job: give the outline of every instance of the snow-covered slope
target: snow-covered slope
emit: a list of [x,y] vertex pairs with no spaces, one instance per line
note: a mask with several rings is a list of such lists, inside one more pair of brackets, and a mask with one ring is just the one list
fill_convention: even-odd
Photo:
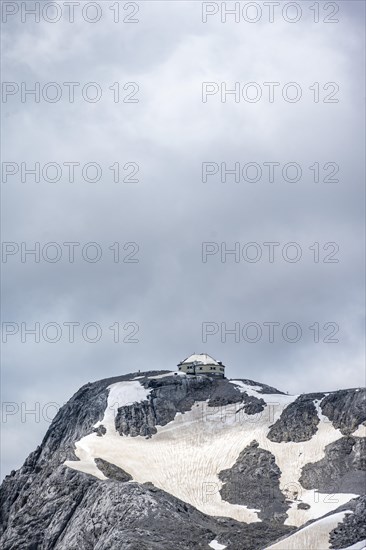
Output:
[[219,548],[230,550],[296,549],[307,550],[338,549],[355,546],[356,550],[366,537],[366,498],[358,496],[365,493],[365,469],[366,433],[365,390],[359,389],[291,396],[259,382],[188,375],[165,371],[120,376],[86,385],[59,411],[41,445],[30,455],[21,469],[6,477],[2,487],[1,522],[4,528],[0,543],[5,550],[52,550],[193,550]]
[[366,550],[366,538],[365,540],[358,542],[342,550]]
[[[319,495],[315,489],[305,490],[299,482],[303,466],[310,462],[316,462],[324,458],[325,447],[343,437],[340,430],[334,428],[331,422],[322,415],[315,435],[307,441],[279,443],[270,441],[267,436],[270,427],[280,416],[284,409],[298,397],[281,394],[263,394],[261,386],[245,384],[241,381],[229,381],[239,392],[263,400],[265,404],[264,410],[254,415],[245,414],[241,409],[241,402],[217,407],[209,407],[209,400],[195,402],[191,409],[183,413],[178,412],[172,421],[163,426],[157,426],[157,433],[149,438],[142,436],[121,436],[114,425],[116,408],[148,400],[151,390],[147,390],[137,381],[118,382],[110,386],[107,406],[103,419],[94,426],[102,425],[106,430],[106,434],[91,433],[75,443],[78,461],[65,461],[66,466],[94,475],[100,479],[107,479],[96,465],[94,459],[101,458],[129,473],[135,481],[140,483],[151,482],[157,487],[194,506],[205,514],[230,517],[243,522],[259,522],[258,511],[244,505],[232,504],[222,499],[220,492],[222,484],[218,476],[221,471],[232,468],[242,451],[255,439],[261,448],[272,453],[280,470],[280,490],[290,502],[286,524],[300,526],[309,520],[317,518],[356,497],[356,493],[339,493],[336,499],[329,493]],[[309,505],[299,508],[298,503]],[[314,400],[318,411],[319,402]]]
[[[294,533],[267,547],[265,550],[293,550],[306,549],[327,550],[331,549],[340,550],[365,550],[366,546],[366,539],[360,540],[360,535],[365,534],[366,526],[364,521],[366,513],[364,498],[362,503],[357,505],[352,504],[352,510],[343,509],[327,515],[301,528]],[[357,527],[354,533],[354,537],[359,541],[349,546],[345,547],[341,540],[337,543],[338,532],[341,532],[346,522],[350,523]],[[363,513],[359,513],[361,505],[363,509]]]
[[268,547],[266,550],[293,550],[306,549],[329,550],[330,546],[329,539],[330,533],[343,519],[346,512],[339,512],[318,520],[286,538],[286,539]]

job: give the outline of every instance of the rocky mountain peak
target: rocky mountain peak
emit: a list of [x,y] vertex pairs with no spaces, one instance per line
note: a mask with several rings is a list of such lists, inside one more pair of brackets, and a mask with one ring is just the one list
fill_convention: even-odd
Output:
[[291,396],[265,384],[245,379],[235,380],[203,374],[194,375],[163,370],[133,373],[86,384],[59,410],[41,444],[26,460],[22,467],[5,478],[1,490],[2,547],[6,550],[17,549],[166,549],[212,548],[212,541],[232,550],[277,548],[275,541],[284,537],[289,545],[305,539],[302,530],[319,529],[323,517],[330,517],[327,544],[336,544],[337,539],[354,545],[361,540],[363,531],[357,527],[364,510],[360,495],[365,494],[365,389],[358,389]]

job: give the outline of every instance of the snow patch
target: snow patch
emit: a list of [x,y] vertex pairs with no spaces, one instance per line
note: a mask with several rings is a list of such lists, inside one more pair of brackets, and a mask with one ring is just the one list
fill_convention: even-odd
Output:
[[351,510],[334,514],[318,520],[283,540],[265,549],[266,550],[293,550],[306,549],[329,550],[330,546],[329,537],[330,533],[344,518],[346,513],[352,513]]
[[146,377],[149,379],[159,379],[172,376],[172,375],[177,374],[179,374],[174,371],[170,371],[170,372],[159,375]]
[[[137,381],[123,381],[108,386],[109,392],[107,402],[107,406],[102,420],[97,422],[93,427],[96,428],[102,425],[106,428],[106,434],[102,437],[120,437],[115,427],[115,419],[118,408],[127,405],[146,400],[151,391],[146,389]],[[106,480],[107,478],[95,464],[94,458],[101,457],[98,452],[91,454],[88,446],[83,444],[84,440],[91,436],[87,436],[76,443],[76,455],[80,461],[64,461],[65,465],[79,471],[93,475],[101,480]],[[93,432],[92,436],[102,439]]]
[[213,358],[207,354],[192,354],[192,355],[183,360],[180,364],[190,364],[194,362],[195,362],[206,365],[220,365],[220,363]]
[[219,543],[218,542],[215,538],[214,540],[209,543],[209,547],[213,549],[214,550],[223,550],[227,548],[227,547]]
[[130,381],[125,381],[116,383],[111,385],[107,388],[109,391],[106,409],[102,420],[97,422],[93,427],[97,427],[102,425],[106,428],[107,432],[113,433],[117,433],[115,427],[115,418],[117,414],[118,408],[147,400],[148,397],[151,392],[151,389],[146,389],[137,381],[134,380]]
[[366,548],[366,539],[362,541],[360,541],[342,550],[365,550]]
[[230,380],[230,383],[237,387],[240,391],[242,393],[246,393],[251,396],[258,397],[258,392],[262,390],[262,387],[257,385],[249,385],[239,380]]
[[320,400],[314,400],[313,402],[317,412],[318,417],[320,421],[320,422],[324,422],[330,424],[332,423],[330,419],[322,413],[322,410],[320,406],[322,399],[318,399]]
[[351,435],[357,437],[366,437],[366,426],[362,424],[360,424],[357,429],[357,430],[352,433]]
[[245,393],[250,396],[256,397],[256,398],[264,400],[267,405],[279,405],[283,407],[280,410],[281,414],[284,409],[298,397],[298,395],[278,394],[270,394],[260,393],[263,389],[262,386],[245,384],[243,381],[237,380],[230,380],[229,382],[238,388],[241,393]]

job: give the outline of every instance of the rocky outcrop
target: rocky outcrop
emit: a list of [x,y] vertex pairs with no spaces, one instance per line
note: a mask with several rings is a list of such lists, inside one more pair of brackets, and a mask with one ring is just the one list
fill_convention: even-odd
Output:
[[297,509],[306,510],[308,510],[312,507],[307,503],[301,502],[297,504]]
[[340,430],[343,435],[350,435],[357,429],[360,424],[366,424],[366,389],[342,390],[330,393],[321,401],[320,406],[323,414],[332,422],[334,427]]
[[330,494],[337,493],[366,494],[366,439],[355,437],[344,437],[328,445],[325,449],[325,457],[317,462],[308,464],[303,467],[301,476],[299,481],[305,489],[316,489],[320,492]]
[[[191,506],[152,486],[134,484],[119,484],[102,482],[103,487],[94,487],[86,497],[87,501],[77,510],[63,535],[58,548],[68,550],[86,550],[92,548],[98,550],[144,549],[149,550],[184,550],[207,549],[209,542],[219,535],[224,536],[233,529],[244,536],[248,526],[232,520],[219,522],[216,518],[206,516]],[[253,530],[257,533],[257,541],[252,545],[253,550],[260,549],[260,539],[265,543],[276,533],[269,525]],[[232,546],[233,550],[242,550],[243,546]]]
[[[292,530],[288,527],[274,527],[265,523],[249,525],[235,521],[208,516],[150,484],[126,483],[112,479],[103,481],[62,466],[51,474],[49,468],[30,477],[30,483],[23,487],[14,474],[12,484],[16,492],[10,516],[6,522],[6,529],[1,539],[2,550],[119,550],[123,549],[146,550],[184,550],[207,549],[209,542],[218,537],[233,541],[232,550],[243,550],[242,540],[250,541],[248,548],[260,550],[268,542]],[[9,494],[3,492],[3,504],[8,503]]]
[[115,420],[116,429],[121,435],[142,436],[150,437],[157,432],[157,425],[163,426],[173,420],[178,412],[183,413],[190,410],[196,401],[204,401],[208,400],[217,384],[215,379],[205,376],[189,377],[175,376],[172,376],[161,379],[144,379],[139,382],[146,388],[150,390],[150,394],[148,400],[138,403],[124,406],[119,408]]
[[[87,487],[96,482],[95,478],[78,474],[62,466],[65,460],[77,460],[74,450],[74,442],[91,432],[95,423],[102,419],[107,405],[108,390],[106,389],[109,384],[128,378],[127,376],[103,380],[83,386],[58,412],[44,438],[41,445],[27,458],[23,466],[17,471],[5,477],[1,487],[0,527],[6,532],[6,540],[14,540],[18,542],[13,548],[28,548],[27,543],[37,545],[43,536],[42,531],[47,532],[51,545],[63,530],[74,507],[81,499]],[[34,534],[34,541],[27,533],[29,525],[37,525],[37,530]],[[57,508],[57,521],[51,517]]]
[[239,404],[246,414],[253,415],[263,411],[266,405],[264,400],[241,391],[226,379],[203,376],[190,376],[184,377],[175,375],[157,379],[142,378],[140,382],[145,388],[151,390],[147,400],[137,404],[127,405],[119,408],[115,420],[116,430],[123,435],[152,437],[157,431],[157,426],[163,426],[174,420],[177,413],[184,413],[190,410],[195,403],[207,401],[208,407],[217,408],[230,404]]
[[77,510],[82,504],[89,489],[98,484],[96,479],[56,464],[52,466],[41,466],[39,460],[34,457],[22,468],[22,473],[9,476],[4,481],[1,492],[2,508],[2,514],[1,523],[4,529],[3,535],[0,539],[0,545],[3,550],[31,550],[61,548],[60,539]]
[[[134,373],[86,384],[59,410],[41,444],[26,460],[23,466],[18,470],[5,477],[0,490],[0,527],[3,534],[1,541],[6,549],[20,548],[35,550],[53,548],[68,523],[76,508],[82,500],[89,487],[98,482],[96,478],[75,471],[63,466],[64,460],[78,460],[74,452],[75,442],[93,431],[93,425],[102,419],[107,406],[108,386],[117,382],[130,380],[138,374]],[[152,370],[151,375],[157,374]]]
[[247,415],[254,415],[262,412],[265,408],[266,404],[264,400],[263,399],[259,399],[254,396],[250,396],[246,395],[245,396],[244,400],[243,398],[244,404],[242,407],[237,410],[237,414],[238,413],[242,411]]
[[[217,408],[232,404],[239,403],[237,404],[243,403],[250,408],[251,405],[257,405],[258,410],[255,412],[260,412],[264,409],[265,403],[263,399],[250,396],[245,392],[241,392],[239,388],[233,384],[226,381],[223,383],[218,383],[213,390],[208,402],[208,406]],[[254,413],[246,413],[249,414],[256,414]]]
[[299,396],[296,400],[286,407],[278,420],[270,429],[267,436],[271,441],[279,443],[291,441],[298,442],[310,440],[316,432],[320,420],[316,408],[314,404],[314,400],[319,400],[323,398],[324,394],[313,393]]
[[133,479],[132,476],[119,467],[101,458],[94,458],[95,463],[99,469],[107,478],[112,479],[123,482],[129,481]]
[[222,499],[231,503],[245,505],[252,509],[260,509],[258,516],[264,521],[269,521],[277,523],[283,523],[287,517],[286,511],[289,507],[279,487],[279,479],[281,475],[281,471],[275,462],[275,458],[270,452],[260,448],[257,442],[254,441],[242,451],[232,468],[219,472],[219,479],[224,482],[220,492]]
[[354,500],[342,508],[353,511],[353,514],[347,514],[343,520],[330,534],[330,548],[335,549],[339,549],[346,548],[358,542],[366,539],[366,495]]
[[93,432],[95,432],[99,438],[106,434],[106,428],[102,424],[95,428],[93,428]]

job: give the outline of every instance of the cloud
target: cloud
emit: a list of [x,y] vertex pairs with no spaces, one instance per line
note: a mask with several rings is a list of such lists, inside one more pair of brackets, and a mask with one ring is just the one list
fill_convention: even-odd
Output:
[[[61,84],[62,100],[56,103],[9,100],[4,106],[7,145],[3,149],[3,160],[28,165],[56,162],[63,168],[61,181],[35,183],[30,175],[23,184],[16,175],[3,185],[3,241],[28,244],[58,242],[63,254],[59,263],[22,261],[19,252],[3,264],[3,320],[19,323],[19,332],[4,345],[3,399],[10,402],[64,402],[85,382],[142,369],[174,369],[178,361],[194,351],[207,351],[228,365],[228,376],[250,378],[296,393],[363,385],[362,360],[363,324],[362,232],[364,211],[360,200],[363,178],[363,92],[359,76],[363,57],[359,2],[343,2],[339,24],[312,24],[308,14],[296,25],[280,20],[273,24],[223,24],[216,18],[202,25],[200,3],[187,2],[140,4],[140,24],[113,24],[109,14],[93,26],[83,21],[31,24],[14,21],[5,26],[4,80]],[[274,104],[263,98],[259,103],[220,101],[218,93],[202,104],[202,82],[258,83],[266,94],[265,82],[280,82]],[[26,454],[35,447],[48,423],[21,422],[16,414],[4,426],[14,441],[5,457],[4,472],[21,464]],[[220,180],[220,174],[201,182],[202,162],[227,163],[227,168],[255,161],[263,171],[259,182]],[[228,255],[223,263],[219,253],[202,262],[202,245],[206,241],[228,249],[256,242],[263,258],[253,263]],[[60,341],[33,343],[30,334],[22,344],[20,324],[57,323],[63,330]],[[257,344],[223,334],[221,323],[228,329],[256,322],[264,332]],[[122,94],[124,82],[138,82],[140,103],[114,103],[112,85],[120,81]],[[338,83],[340,103],[314,103],[310,86],[319,81],[321,98],[325,82]],[[122,171],[127,161],[139,164],[138,183],[114,183],[111,167],[117,161]],[[339,165],[339,183],[314,183],[314,162],[319,162],[321,179],[331,172],[323,166],[330,161]],[[138,343],[114,342],[111,326],[118,321],[122,337],[129,335],[128,321],[139,325]],[[97,82],[104,92],[99,103],[87,103],[79,93],[87,82]],[[297,104],[284,101],[281,92],[285,83],[299,82],[304,97]],[[138,263],[114,262],[113,245],[119,241],[122,259],[131,251],[127,243],[139,244]],[[288,161],[300,164],[303,176],[296,184],[283,180],[280,172]],[[100,164],[102,179],[94,183],[82,179],[82,167],[90,161]],[[281,331],[288,321],[300,324],[303,336],[295,343],[286,342]],[[103,334],[97,343],[86,342],[81,335],[83,325],[98,322]],[[296,264],[285,260],[281,254],[285,245],[294,241],[301,247],[302,257]],[[102,258],[95,263],[84,260],[81,250],[92,241],[102,248]],[[268,341],[265,322],[280,322],[279,334],[273,344]],[[74,103],[67,102],[64,82],[80,82]],[[217,323],[220,332],[202,342],[203,322]],[[281,170],[273,183],[268,181],[265,162],[278,162]],[[69,181],[63,162],[79,162],[74,183]],[[65,322],[79,322],[74,344],[69,342]],[[334,249],[326,243],[337,243],[339,263],[324,263],[324,258]],[[327,323],[339,324],[338,343],[324,343],[332,328]],[[279,242],[274,263],[268,262],[266,242]],[[75,263],[68,262],[66,242],[77,242]],[[314,323],[319,323],[320,342],[314,342]],[[319,243],[320,262],[314,262],[315,243]]]

